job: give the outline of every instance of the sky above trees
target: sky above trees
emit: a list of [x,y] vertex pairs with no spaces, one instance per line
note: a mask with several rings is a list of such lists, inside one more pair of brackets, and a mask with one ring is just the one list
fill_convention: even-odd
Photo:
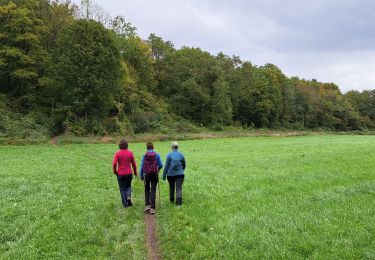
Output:
[[371,15],[375,7],[375,2],[371,0],[269,0],[265,1],[255,0],[239,0],[235,1],[223,0],[183,0],[179,1],[169,0],[95,0],[99,4],[113,16],[122,15],[137,28],[140,36],[147,38],[150,33],[154,33],[174,43],[176,47],[187,46],[199,47],[214,54],[221,51],[228,55],[236,55],[257,65],[262,65],[269,62],[278,66],[289,76],[297,75],[304,78],[337,83],[343,92],[352,89],[362,90],[375,88],[375,16]]

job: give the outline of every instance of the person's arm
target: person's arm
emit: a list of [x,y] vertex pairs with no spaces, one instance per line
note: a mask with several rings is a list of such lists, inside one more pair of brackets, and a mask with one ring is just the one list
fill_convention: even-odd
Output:
[[134,156],[132,153],[131,162],[133,170],[135,176],[137,176],[137,168]]
[[186,167],[186,163],[184,155],[182,155],[182,165],[184,171]]
[[159,154],[157,154],[156,159],[157,157],[158,170],[161,170],[163,168],[163,164],[161,158]]
[[117,152],[114,156],[113,163],[112,162],[113,169],[113,173],[117,175],[118,174],[117,169],[117,165],[118,161]]
[[144,177],[143,169],[144,163],[145,154],[144,156],[143,154],[141,162],[140,171],[139,170],[140,174],[140,178],[143,179]]
[[163,180],[167,179],[166,178],[167,171],[169,167],[170,163],[170,155],[168,154],[167,156],[165,165],[163,173]]

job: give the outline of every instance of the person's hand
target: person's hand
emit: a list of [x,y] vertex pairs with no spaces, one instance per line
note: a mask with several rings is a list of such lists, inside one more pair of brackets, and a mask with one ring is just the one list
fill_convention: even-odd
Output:
[[118,175],[118,171],[117,170],[113,172],[115,173],[113,174]]

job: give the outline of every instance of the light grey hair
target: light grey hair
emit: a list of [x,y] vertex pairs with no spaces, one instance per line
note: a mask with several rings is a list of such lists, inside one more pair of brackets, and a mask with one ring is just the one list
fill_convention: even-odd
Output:
[[178,148],[178,144],[175,140],[174,143],[173,141],[171,145],[172,149],[173,149],[177,150]]

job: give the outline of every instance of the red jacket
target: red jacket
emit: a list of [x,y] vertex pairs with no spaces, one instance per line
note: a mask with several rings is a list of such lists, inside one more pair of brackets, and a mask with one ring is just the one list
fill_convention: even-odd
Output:
[[[134,171],[134,175],[138,176],[137,175],[137,168],[134,156],[131,150],[122,150],[122,149],[115,153],[113,161],[113,171],[115,174],[122,175],[131,175]],[[133,169],[133,171],[132,172],[131,165]]]

